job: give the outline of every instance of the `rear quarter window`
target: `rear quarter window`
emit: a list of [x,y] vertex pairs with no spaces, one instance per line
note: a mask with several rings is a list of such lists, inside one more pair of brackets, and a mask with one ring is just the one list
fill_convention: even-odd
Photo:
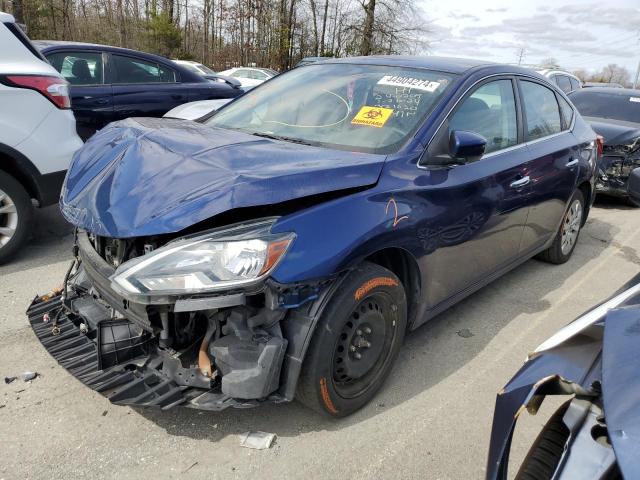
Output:
[[562,97],[558,95],[558,100],[560,105],[560,109],[562,116],[562,129],[567,131],[570,127],[574,116],[574,111],[570,104]]
[[556,79],[557,84],[562,91],[566,93],[568,93],[572,90],[570,78],[568,76],[564,75],[558,75],[557,74]]
[[581,88],[580,82],[579,81],[575,79],[570,77],[571,87],[572,91]]

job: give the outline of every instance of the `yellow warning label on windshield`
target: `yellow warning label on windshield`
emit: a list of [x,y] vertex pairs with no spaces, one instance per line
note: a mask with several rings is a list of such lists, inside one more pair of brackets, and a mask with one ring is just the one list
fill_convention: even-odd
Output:
[[385,124],[392,114],[394,110],[390,108],[367,106],[363,106],[351,121],[351,124],[356,125],[366,125],[380,128]]

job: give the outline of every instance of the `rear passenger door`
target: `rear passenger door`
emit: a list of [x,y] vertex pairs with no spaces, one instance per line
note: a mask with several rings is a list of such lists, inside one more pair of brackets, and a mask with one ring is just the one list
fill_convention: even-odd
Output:
[[525,254],[537,249],[543,245],[555,235],[568,203],[576,187],[578,171],[579,148],[574,137],[570,131],[573,121],[572,115],[561,112],[559,101],[572,112],[571,108],[565,100],[551,89],[535,80],[522,78],[518,80],[524,121],[524,133],[531,160],[526,165],[526,176],[529,180],[530,188],[530,208],[520,247],[521,253]]
[[105,59],[103,53],[99,51],[64,51],[45,54],[48,60],[64,77],[69,82],[69,86],[72,107],[76,120],[76,128],[80,137],[85,140],[97,130],[113,120],[113,106],[112,89],[105,76]]
[[174,70],[162,64],[137,57],[111,53],[109,61],[113,86],[114,118],[119,119],[138,116],[160,117],[169,110],[188,101],[188,89],[182,86]]

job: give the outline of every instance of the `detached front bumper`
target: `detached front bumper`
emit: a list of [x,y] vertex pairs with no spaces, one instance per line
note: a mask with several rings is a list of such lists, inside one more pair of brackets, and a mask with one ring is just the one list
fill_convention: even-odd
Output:
[[166,409],[179,405],[193,408],[218,411],[229,407],[248,408],[268,401],[277,403],[293,400],[303,359],[317,321],[328,299],[339,283],[335,278],[302,285],[281,285],[269,280],[250,291],[221,292],[204,296],[167,298],[164,302],[138,303],[125,299],[111,288],[109,278],[115,270],[93,248],[86,233],[80,231],[77,237],[76,260],[67,275],[62,290],[34,300],[27,310],[28,320],[36,336],[51,355],[68,371],[86,385],[104,395],[116,405],[154,406]]
[[[176,370],[176,363],[170,361],[171,355],[160,352],[148,342],[140,344],[139,336],[121,337],[115,341],[100,343],[97,332],[94,338],[86,331],[83,319],[75,315],[62,312],[61,296],[57,296],[45,302],[34,301],[27,310],[28,320],[35,334],[45,348],[58,363],[85,385],[107,397],[113,403],[119,405],[133,405],[166,409],[179,405],[193,408],[218,411],[229,407],[246,408],[258,405],[257,401],[238,401],[216,390],[214,382],[193,370],[189,372],[196,386],[180,385],[172,379],[175,375],[182,376],[187,369]],[[102,330],[116,326],[123,327],[123,320],[101,323]],[[103,368],[103,363],[120,360],[118,354],[123,359],[122,363]]]

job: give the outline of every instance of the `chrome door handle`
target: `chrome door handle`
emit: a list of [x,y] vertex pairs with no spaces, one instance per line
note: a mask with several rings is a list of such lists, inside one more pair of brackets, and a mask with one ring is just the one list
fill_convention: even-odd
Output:
[[510,185],[510,187],[514,188],[518,188],[522,187],[526,185],[530,182],[530,178],[529,176],[525,176],[515,181],[513,181]]
[[566,162],[566,167],[572,167],[578,164],[579,162],[579,160],[577,159],[572,159],[574,160],[570,160],[567,164]]

